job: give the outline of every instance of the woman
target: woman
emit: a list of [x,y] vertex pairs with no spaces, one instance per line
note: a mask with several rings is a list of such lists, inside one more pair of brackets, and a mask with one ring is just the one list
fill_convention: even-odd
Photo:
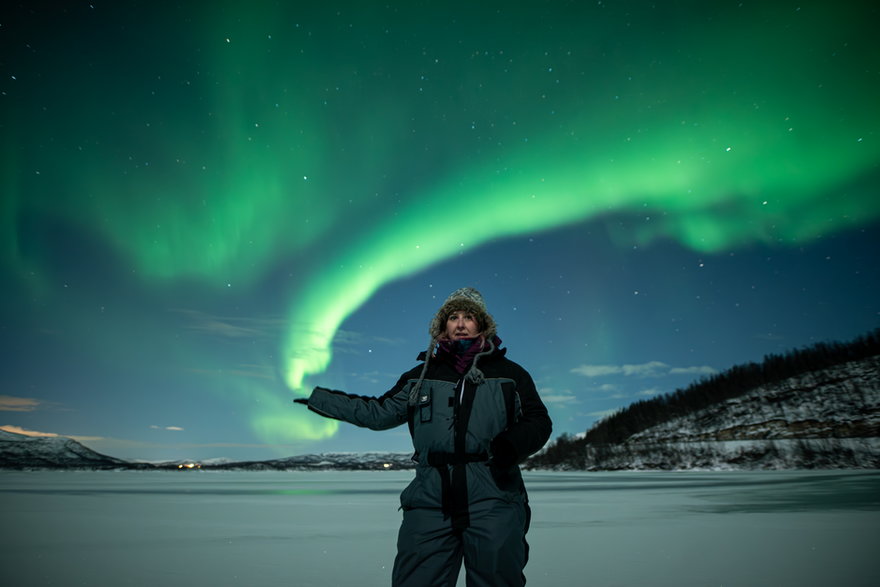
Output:
[[415,450],[416,476],[400,496],[403,516],[391,583],[397,587],[454,586],[463,560],[469,587],[496,585],[521,586],[526,582],[523,572],[529,554],[525,538],[530,518],[527,495],[518,465],[544,445],[551,433],[551,421],[528,372],[505,356],[495,323],[480,293],[471,287],[453,291],[431,321],[429,348],[418,357],[424,363],[403,374],[394,387],[380,397],[365,397],[317,387],[308,398],[295,400],[321,415],[379,431],[408,423]]

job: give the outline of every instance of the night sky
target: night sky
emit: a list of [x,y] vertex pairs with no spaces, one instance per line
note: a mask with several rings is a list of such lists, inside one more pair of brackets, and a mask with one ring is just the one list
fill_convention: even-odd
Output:
[[875,39],[880,10],[872,2],[747,1],[593,2],[70,2],[6,2],[0,10],[0,266],[3,302],[0,317],[0,423],[6,430],[74,436],[100,452],[131,459],[261,459],[310,452],[410,449],[407,427],[376,433],[320,418],[292,402],[316,384],[369,396],[384,393],[427,345],[429,320],[450,291],[469,284],[483,293],[510,357],[530,370],[555,422],[554,434],[583,432],[597,419],[632,402],[670,391],[740,363],[826,340],[847,340],[880,326],[880,46]]

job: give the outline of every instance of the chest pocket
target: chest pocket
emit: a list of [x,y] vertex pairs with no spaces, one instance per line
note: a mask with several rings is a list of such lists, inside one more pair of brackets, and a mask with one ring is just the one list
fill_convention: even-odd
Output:
[[430,452],[450,452],[454,451],[453,434],[453,409],[451,399],[454,393],[454,383],[445,381],[424,379],[420,387],[418,396],[414,398],[414,402],[409,411],[409,424],[414,446],[417,452],[426,455]]
[[417,410],[418,418],[421,423],[426,423],[431,422],[433,410],[432,411],[433,395],[430,389],[420,390],[419,396],[417,399]]

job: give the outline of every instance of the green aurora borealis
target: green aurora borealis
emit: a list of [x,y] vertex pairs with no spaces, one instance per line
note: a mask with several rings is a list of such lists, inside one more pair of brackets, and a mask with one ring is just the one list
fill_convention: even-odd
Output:
[[[880,53],[873,35],[878,13],[866,3],[543,2],[525,3],[327,3],[306,8],[282,3],[187,3],[185,7],[125,2],[54,8],[28,7],[4,15],[2,102],[2,270],[15,297],[53,308],[60,285],[55,269],[64,253],[53,249],[52,226],[83,235],[113,258],[113,266],[147,291],[169,292],[185,286],[214,295],[264,287],[269,276],[284,275],[286,329],[277,337],[275,367],[295,394],[316,383],[333,362],[333,340],[343,323],[382,287],[492,242],[619,217],[632,220],[609,234],[622,248],[671,241],[705,255],[757,245],[791,247],[872,224],[880,217],[877,189],[880,146]],[[266,442],[319,439],[336,433],[337,425],[291,410],[276,386],[247,382],[229,392],[241,402],[254,435]],[[590,251],[575,251],[572,270],[589,261]]]

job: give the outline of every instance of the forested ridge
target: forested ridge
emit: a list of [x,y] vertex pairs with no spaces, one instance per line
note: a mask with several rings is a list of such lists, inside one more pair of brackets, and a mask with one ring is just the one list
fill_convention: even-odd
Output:
[[561,435],[543,451],[529,461],[528,466],[551,467],[563,463],[583,462],[585,449],[618,445],[644,431],[669,421],[744,395],[759,387],[772,385],[793,377],[880,355],[880,329],[876,329],[849,342],[824,342],[778,354],[766,355],[761,363],[751,362],[733,367],[723,372],[702,378],[685,388],[649,399],[638,401],[599,421],[582,436]]

